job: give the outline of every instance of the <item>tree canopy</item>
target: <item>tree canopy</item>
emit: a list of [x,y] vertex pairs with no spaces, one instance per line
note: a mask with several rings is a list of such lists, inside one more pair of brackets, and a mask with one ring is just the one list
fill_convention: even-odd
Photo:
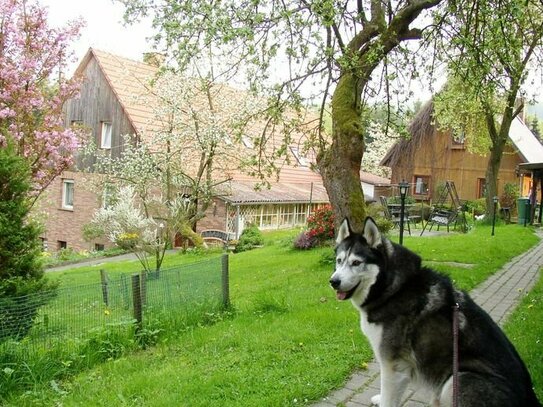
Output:
[[[73,129],[64,127],[62,110],[63,102],[77,94],[78,80],[66,80],[62,75],[64,69],[73,56],[69,51],[69,42],[77,37],[82,23],[78,21],[71,23],[65,28],[51,28],[48,24],[46,10],[33,0],[0,0],[0,90],[0,147],[5,147],[9,144],[13,145],[17,154],[28,161],[33,182],[31,192],[36,196],[58,175],[72,164],[74,153],[81,143],[78,135]],[[52,84],[53,78],[57,82]]]
[[[128,21],[132,21],[144,15],[152,16],[157,31],[155,39],[174,59],[179,69],[196,68],[200,73],[212,70],[214,78],[225,81],[235,78],[254,92],[268,97],[268,104],[262,112],[270,124],[261,135],[264,141],[272,129],[282,129],[286,145],[292,136],[291,129],[300,126],[299,118],[287,112],[300,112],[305,104],[310,102],[319,106],[319,112],[313,124],[312,144],[317,153],[317,164],[339,223],[347,216],[354,228],[361,227],[365,214],[365,204],[359,176],[364,148],[365,115],[371,100],[380,97],[386,98],[409,87],[395,85],[394,78],[403,77],[407,82],[419,73],[406,67],[417,66],[418,56],[404,45],[408,40],[421,40],[425,28],[431,25],[431,18],[418,19],[424,12],[440,4],[442,0],[419,0],[384,2],[377,0],[335,2],[331,0],[308,1],[233,1],[209,2],[205,1],[181,2],[170,0],[120,0],[126,7]],[[332,126],[331,135],[325,135],[322,129],[322,117],[331,109]],[[308,123],[303,129],[308,133]]]
[[444,61],[448,63],[449,79],[448,85],[435,101],[438,120],[443,126],[464,131],[472,147],[490,153],[486,173],[487,197],[487,211],[491,216],[493,211],[492,198],[498,195],[497,180],[504,148],[507,142],[512,121],[523,111],[525,99],[530,97],[530,74],[541,68],[543,36],[543,3],[533,0],[480,0],[474,1],[450,1],[443,18],[446,23],[442,30],[443,51]]

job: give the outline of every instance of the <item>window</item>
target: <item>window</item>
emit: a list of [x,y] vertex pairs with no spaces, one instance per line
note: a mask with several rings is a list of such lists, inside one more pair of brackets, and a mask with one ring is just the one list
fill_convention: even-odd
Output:
[[105,248],[104,244],[95,243],[95,251],[104,251],[105,249]]
[[67,247],[67,242],[65,241],[59,241],[61,240],[57,241],[57,249],[59,250],[66,249]]
[[112,133],[112,124],[109,122],[102,122],[101,135],[101,148],[104,149],[111,149]]
[[71,210],[73,209],[74,189],[74,181],[70,179],[65,179],[63,180],[62,199],[62,208]]
[[430,182],[430,178],[429,176],[419,175],[415,175],[414,178],[414,189],[413,194],[416,195],[427,195],[429,194]]
[[486,195],[486,179],[484,178],[478,178],[477,183],[477,199],[482,198],[484,198]]
[[293,155],[294,155],[297,160],[299,165],[303,167],[308,167],[309,165],[309,161],[306,157],[302,155],[297,147],[291,146],[290,149]]
[[463,130],[453,130],[452,135],[452,148],[455,149],[464,149],[465,147],[465,134]]
[[248,149],[253,149],[254,147],[253,141],[252,140],[249,136],[245,135],[243,136],[242,137],[242,141],[245,147],[250,148]]

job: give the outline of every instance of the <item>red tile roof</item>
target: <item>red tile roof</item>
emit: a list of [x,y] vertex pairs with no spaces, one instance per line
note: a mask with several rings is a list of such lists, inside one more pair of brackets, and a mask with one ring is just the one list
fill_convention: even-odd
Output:
[[[106,52],[90,48],[77,69],[76,74],[83,74],[86,67],[91,58],[95,58],[102,70],[109,84],[116,95],[133,127],[140,135],[149,132],[157,131],[161,128],[161,124],[157,123],[155,110],[153,106],[153,98],[150,91],[151,85],[151,80],[155,78],[160,68],[141,62],[135,61]],[[312,183],[313,187],[313,202],[327,202],[328,198],[319,173],[309,167],[300,165],[292,152],[288,150],[289,160],[281,159],[275,162],[281,169],[278,182],[272,183],[272,188],[268,190],[255,190],[254,185],[259,181],[239,169],[239,165],[230,157],[225,158],[226,164],[222,169],[222,176],[231,178],[229,190],[231,194],[224,199],[234,202],[308,202]],[[390,180],[372,174],[361,172],[361,178],[363,182],[376,185],[390,185]],[[228,92],[230,98],[244,98],[245,93],[225,85],[220,87],[219,92]],[[262,129],[263,123],[254,123],[249,130],[257,136]],[[268,143],[268,150],[273,150],[277,145],[281,145],[281,141],[272,138]],[[239,143],[238,158],[244,153],[248,154],[248,147]],[[301,145],[305,136],[300,133],[299,140],[293,140],[293,146]]]

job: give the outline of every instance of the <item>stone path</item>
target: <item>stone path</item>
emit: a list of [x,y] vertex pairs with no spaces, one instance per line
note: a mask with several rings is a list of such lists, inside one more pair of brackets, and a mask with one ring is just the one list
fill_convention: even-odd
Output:
[[[540,269],[543,265],[543,239],[539,244],[522,254],[514,258],[499,271],[470,292],[471,297],[500,325],[502,325],[521,299],[523,295],[531,289],[537,281]],[[378,363],[374,361],[368,365],[368,369],[354,374],[343,388],[335,391],[321,401],[311,407],[331,407],[335,406],[350,407],[367,407],[372,405],[370,401],[371,397],[379,393],[380,384]],[[409,388],[401,407],[427,407],[428,396],[415,392]],[[543,238],[543,232],[537,233]]]

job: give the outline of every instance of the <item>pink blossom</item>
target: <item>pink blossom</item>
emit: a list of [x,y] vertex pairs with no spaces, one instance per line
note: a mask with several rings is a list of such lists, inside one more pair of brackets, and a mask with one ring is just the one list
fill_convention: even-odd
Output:
[[[73,52],[69,51],[69,43],[77,38],[83,21],[75,21],[62,28],[49,27],[47,21],[47,11],[35,0],[0,0],[0,13],[2,20],[0,27],[0,38],[2,38],[2,52],[0,56],[0,117],[6,132],[0,136],[0,146],[11,141],[19,149],[18,154],[30,162],[37,194],[58,175],[72,165],[74,153],[79,146],[79,134],[70,129],[64,129],[63,122],[62,104],[79,93],[79,80],[58,80],[58,74],[74,57]],[[51,88],[57,90],[51,94]]]

